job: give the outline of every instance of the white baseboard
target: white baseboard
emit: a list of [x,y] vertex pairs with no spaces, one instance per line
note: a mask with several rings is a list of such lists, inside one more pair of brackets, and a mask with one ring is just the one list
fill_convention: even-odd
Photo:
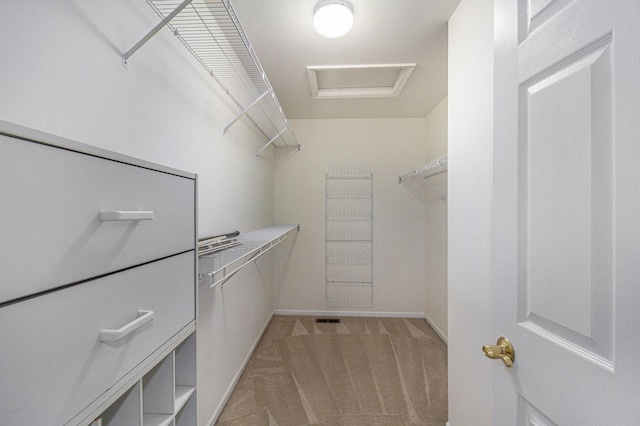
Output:
[[222,399],[214,411],[213,415],[207,424],[210,426],[214,426],[219,417],[232,394],[233,391],[250,360],[255,351],[271,320],[274,313],[271,313],[267,319],[262,329],[255,340],[249,352],[245,358],[241,366],[234,376],[231,382],[225,392]]
[[424,312],[423,317],[426,321],[433,329],[439,336],[443,341],[444,343],[448,345],[448,340],[446,334],[443,333],[435,324],[429,317],[426,313],[425,314]]
[[297,315],[304,316],[325,316],[332,317],[338,316],[359,317],[378,317],[401,318],[419,318],[424,319],[425,317],[424,313],[420,312],[384,312],[362,311],[342,311],[334,310],[336,311],[294,310],[274,310],[274,315],[284,315],[293,316]]
[[425,319],[443,341],[446,345],[448,342],[447,337],[424,312],[385,312],[363,311],[346,311],[298,310],[274,310],[273,315],[304,316],[322,316],[333,317],[337,316],[358,317],[378,317],[401,318],[416,318]]
[[448,420],[445,425],[447,426],[451,426],[450,422]]

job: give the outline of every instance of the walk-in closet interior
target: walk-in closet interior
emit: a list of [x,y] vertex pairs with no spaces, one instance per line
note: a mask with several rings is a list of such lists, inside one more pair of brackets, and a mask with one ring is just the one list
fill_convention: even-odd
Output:
[[[0,51],[0,251],[0,425],[90,425],[391,424],[444,425],[447,421],[491,409],[473,394],[484,385],[451,372],[451,367],[471,368],[463,351],[451,353],[451,331],[462,341],[486,320],[464,306],[484,302],[491,292],[464,288],[474,279],[487,280],[487,259],[474,258],[454,293],[460,315],[452,330],[448,270],[449,163],[473,163],[478,172],[462,184],[469,192],[452,201],[468,216],[456,231],[455,245],[477,230],[490,200],[467,185],[485,186],[491,180],[482,157],[471,157],[487,143],[483,100],[490,99],[493,1],[458,0],[352,1],[354,28],[343,38],[325,38],[312,29],[316,0],[29,0],[1,2]],[[268,412],[261,401],[273,400],[288,382],[301,398]],[[305,374],[319,370],[328,395],[311,396],[315,381]],[[372,369],[370,379],[354,377],[360,366]],[[313,360],[304,357],[306,348],[314,348]],[[384,365],[382,356],[391,356],[393,366]],[[352,400],[336,392],[345,386]],[[456,143],[447,136],[455,126]],[[344,375],[333,367],[344,364]]]

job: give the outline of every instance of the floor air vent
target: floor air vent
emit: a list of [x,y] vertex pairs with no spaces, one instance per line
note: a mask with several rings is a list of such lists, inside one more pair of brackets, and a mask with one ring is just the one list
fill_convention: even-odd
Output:
[[316,318],[316,323],[341,323],[341,319],[337,318]]

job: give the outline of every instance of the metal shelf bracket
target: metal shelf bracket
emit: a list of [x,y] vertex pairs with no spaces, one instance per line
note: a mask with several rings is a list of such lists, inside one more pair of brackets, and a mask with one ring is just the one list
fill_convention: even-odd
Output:
[[446,195],[428,180],[433,177],[448,171],[448,156],[444,155],[406,174],[399,177],[398,182],[404,185],[410,178],[418,179],[418,181],[425,184],[443,200],[446,201]]
[[256,156],[257,156],[265,149],[270,145],[287,130],[290,128],[288,127],[286,127],[280,131],[260,149],[256,152]]
[[174,11],[169,14],[151,30],[139,41],[135,45],[122,55],[124,65],[126,65],[129,58],[173,19],[177,15],[187,6],[194,0],[186,0],[179,4],[178,6]]
[[261,101],[264,97],[270,93],[269,89],[263,93],[248,106],[239,114],[224,128],[223,133],[225,135],[229,128],[245,115],[247,115],[250,109]]

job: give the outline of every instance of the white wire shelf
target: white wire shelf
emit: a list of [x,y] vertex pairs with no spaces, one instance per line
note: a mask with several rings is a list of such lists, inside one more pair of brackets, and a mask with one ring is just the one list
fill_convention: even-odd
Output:
[[293,232],[299,230],[299,225],[289,225],[285,226],[274,226],[265,228],[238,235],[237,240],[241,243],[237,246],[198,257],[198,276],[200,285],[208,283],[209,287],[213,288],[225,282],[247,265],[260,257],[290,236]]
[[325,187],[325,292],[327,307],[352,308],[371,308],[373,301],[373,175],[369,166],[361,163],[329,165],[326,175]]
[[225,128],[224,133],[234,124],[244,117],[252,121],[267,140],[264,146],[256,152],[256,156],[269,146],[300,148],[297,138],[291,128],[274,91],[245,33],[229,0],[146,0],[163,20],[122,56],[125,64],[131,56],[160,30],[165,26],[169,27],[189,51],[231,98],[241,111]]
[[417,168],[406,174],[399,177],[399,183],[404,183],[409,179],[416,179],[431,188],[441,199],[446,200],[446,195],[433,185],[429,180],[431,178],[442,173],[447,172],[448,168],[448,155],[444,155]]
[[403,180],[410,178],[417,177],[423,178],[428,178],[447,171],[448,161],[448,154],[438,158],[421,166],[414,170],[406,174],[399,177],[399,181],[401,184]]

